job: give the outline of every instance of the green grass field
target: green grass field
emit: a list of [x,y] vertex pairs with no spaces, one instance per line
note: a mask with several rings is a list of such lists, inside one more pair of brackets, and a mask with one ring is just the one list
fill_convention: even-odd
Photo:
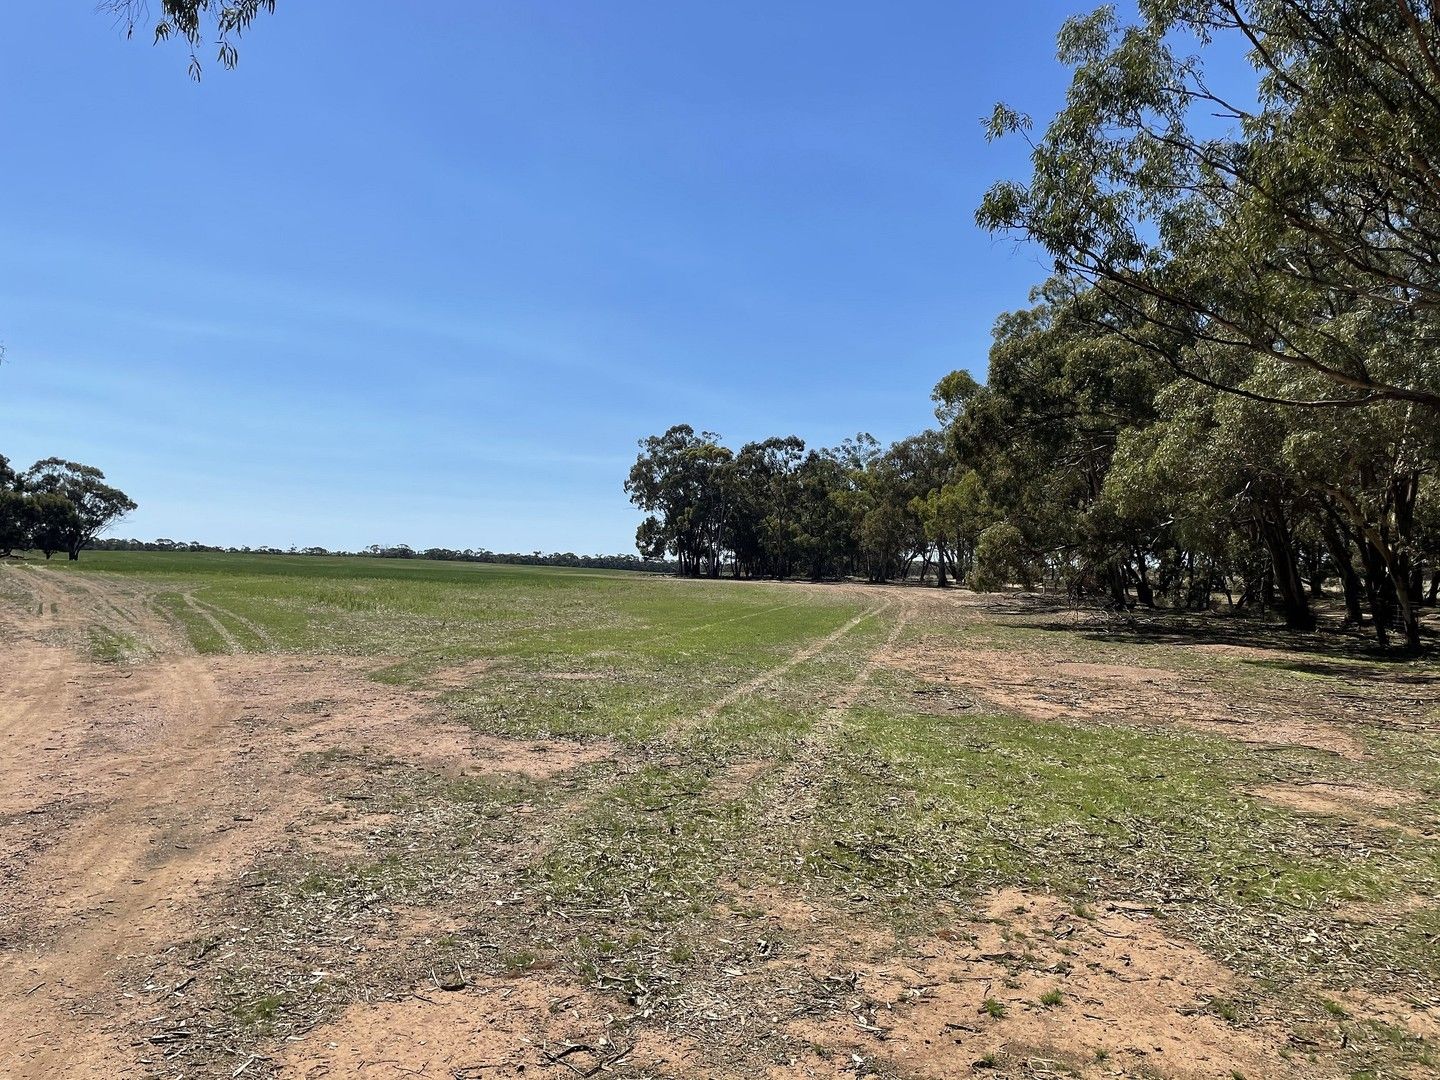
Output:
[[[905,589],[679,581],[628,574],[398,560],[97,552],[50,569],[126,583],[182,627],[198,653],[263,652],[367,657],[373,680],[423,690],[442,672],[489,661],[436,697],[436,716],[496,737],[598,740],[615,752],[550,780],[457,779],[355,754],[300,764],[306,770],[361,769],[385,817],[360,856],[296,848],[259,869],[269,886],[246,896],[237,916],[302,929],[311,919],[367,921],[375,900],[487,914],[486,951],[456,938],[444,947],[475,970],[543,969],[671,1011],[684,1009],[683,984],[713,985],[728,956],[722,916],[758,888],[790,891],[912,943],[936,931],[946,913],[1005,887],[1057,894],[1079,914],[1119,902],[1153,909],[1167,933],[1195,944],[1247,979],[1240,1002],[1223,1006],[1227,1023],[1331,1024],[1335,1045],[1297,1034],[1285,1055],[1318,1072],[1381,1076],[1437,1066],[1435,1047],[1385,1018],[1325,1005],[1331,993],[1356,988],[1420,1004],[1440,995],[1440,845],[1434,808],[1440,795],[1440,720],[1433,664],[1379,665],[1358,641],[1313,637],[1281,656],[1191,648],[1253,628],[1147,625],[1116,630],[1044,609],[937,599]],[[1363,749],[1350,755],[1287,742],[1229,738],[1221,725],[1167,725],[1152,693],[1129,715],[1074,704],[1068,716],[1023,715],[973,693],[963,702],[888,657],[919,651],[962,667],[977,643],[1024,666],[1086,662],[1150,667],[1277,723],[1299,717],[1334,726]],[[350,1000],[356,979],[297,993],[290,974],[297,962],[277,953],[224,972],[222,999],[257,1037],[295,1030],[329,1000]],[[1257,796],[1256,789],[1281,782],[1402,793],[1385,811],[1355,816],[1291,808]],[[123,626],[92,643],[97,659],[124,658]],[[1357,904],[1382,914],[1355,919]]]

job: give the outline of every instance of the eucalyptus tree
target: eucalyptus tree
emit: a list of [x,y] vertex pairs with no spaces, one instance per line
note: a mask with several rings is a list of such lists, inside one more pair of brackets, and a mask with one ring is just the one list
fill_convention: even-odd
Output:
[[919,517],[926,535],[936,545],[938,562],[938,583],[943,587],[946,583],[946,567],[957,582],[966,581],[972,573],[979,538],[986,528],[997,521],[994,510],[989,504],[981,478],[973,468],[961,473],[953,473],[942,483],[914,501],[913,508]]
[[1034,307],[1001,315],[995,327],[988,384],[981,388],[950,375],[935,388],[941,416],[951,416],[949,435],[955,457],[978,474],[996,518],[982,528],[1004,520],[1014,530],[992,533],[986,546],[993,566],[996,546],[1004,537],[1016,537],[1025,551],[1024,565],[1042,562],[1074,588],[1102,587],[1116,604],[1126,604],[1132,584],[1144,603],[1152,603],[1149,568],[1152,551],[1161,538],[1160,530],[1121,529],[1101,511],[1101,492],[1119,434],[1152,418],[1156,391],[1173,377],[1128,340],[1122,332],[1130,323],[1125,313],[1106,309],[1106,298],[1092,289],[1076,293],[1064,280],[1053,280],[1034,294]]
[[74,513],[67,516],[57,504],[47,504],[46,527],[62,544],[52,550],[65,550],[71,561],[78,560],[81,551],[103,531],[137,508],[137,504],[121,490],[107,483],[104,472],[95,467],[52,456],[37,462],[20,477],[20,484],[31,494],[55,496],[68,502]]
[[840,461],[848,458],[854,463],[850,469],[851,489],[842,499],[850,515],[859,567],[872,583],[907,576],[915,561],[931,548],[919,506],[927,494],[945,480],[947,461],[944,435],[934,429],[897,441],[882,452],[857,456],[843,449],[837,456]]
[[[1280,450],[1287,466],[1317,503],[1341,522],[1358,555],[1377,634],[1383,642],[1392,628],[1399,630],[1410,648],[1420,645],[1420,607],[1424,601],[1426,560],[1433,568],[1435,556],[1425,537],[1425,501],[1434,496],[1430,482],[1440,467],[1440,426],[1424,408],[1412,402],[1386,401],[1347,411],[1281,409],[1286,433]],[[1296,380],[1274,371],[1276,388],[1282,392]],[[1349,550],[1333,554],[1342,567]]]
[[[1238,350],[1316,375],[1291,402],[1308,407],[1390,401],[1414,402],[1434,418],[1440,409],[1440,183],[1440,28],[1433,5],[1410,0],[1141,0],[1139,22],[1123,27],[1111,7],[1067,21],[1059,36],[1059,55],[1074,71],[1065,106],[1033,146],[1030,180],[997,184],[987,193],[976,219],[992,230],[1012,230],[1045,246],[1062,273],[1090,282],[1137,321],[1128,336],[1180,373],[1235,394],[1255,394],[1208,361]],[[1357,328],[1405,319],[1429,348],[1379,356],[1367,352]],[[1218,87],[1206,59],[1230,41],[1247,48],[1253,76],[1235,88]],[[990,122],[991,137],[1029,130],[1029,119],[1001,105]]]
[[797,436],[774,437],[744,445],[736,456],[729,474],[731,486],[727,509],[728,518],[727,541],[736,558],[737,572],[785,578],[791,576],[797,560],[802,526],[798,516],[799,468],[804,457],[805,445]]
[[1432,473],[1421,480],[1420,493],[1416,506],[1414,544],[1424,560],[1428,577],[1428,583],[1422,578],[1422,601],[1425,605],[1433,607],[1440,603],[1440,476]]
[[1018,584],[1027,589],[1032,588],[1043,574],[1042,558],[1024,534],[1015,524],[1007,520],[993,523],[982,532],[977,540],[974,571],[972,582],[977,591],[998,591],[1008,584]]
[[[41,552],[48,561],[57,552],[72,550],[72,538],[85,527],[73,502],[62,494],[42,491],[38,493],[26,495],[29,505],[29,546]],[[77,552],[72,558],[79,558]]]
[[12,488],[0,487],[0,557],[7,557],[18,551],[30,548],[34,529],[34,517],[35,507],[32,497]]
[[7,457],[0,455],[0,556],[8,556],[17,550],[28,548],[32,527],[32,509],[29,498],[16,488],[17,475],[11,467]]
[[1168,519],[1181,541],[1231,570],[1239,569],[1247,580],[1242,599],[1263,598],[1273,587],[1288,627],[1308,631],[1316,622],[1300,572],[1295,528],[1308,505],[1306,489],[1283,455],[1286,427],[1277,412],[1251,399],[1224,394],[1188,380],[1176,380],[1159,395],[1160,416],[1152,424],[1124,433],[1117,446],[1115,465],[1106,481],[1106,500],[1121,522],[1160,516]]
[[640,441],[641,450],[624,486],[632,502],[648,514],[637,531],[637,545],[646,557],[657,557],[668,551],[676,557],[683,575],[719,574],[727,525],[728,472],[735,457],[714,432],[696,433],[690,425],[680,424]]
[[876,438],[867,432],[859,432],[855,436],[845,438],[839,446],[823,451],[854,475],[861,475],[877,462],[884,453],[884,449]]
[[815,581],[838,574],[852,564],[858,553],[847,503],[853,484],[852,475],[833,454],[811,450],[801,462],[795,473],[798,527],[797,554],[801,567],[810,579]]

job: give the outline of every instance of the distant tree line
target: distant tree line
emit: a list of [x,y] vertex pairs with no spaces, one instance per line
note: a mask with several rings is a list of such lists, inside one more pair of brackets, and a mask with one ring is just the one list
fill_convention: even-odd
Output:
[[[644,572],[669,573],[674,571],[675,565],[667,561],[645,559],[629,554],[605,555],[579,555],[571,552],[559,553],[498,553],[483,549],[470,549],[458,550],[434,547],[423,549],[413,549],[406,544],[389,546],[372,545],[357,554],[381,558],[416,559],[521,565],[555,566],[572,568],[639,571]],[[325,553],[316,549],[304,549],[304,554]]]
[[545,566],[666,573],[674,573],[675,563],[667,561],[643,559],[631,554],[607,555],[578,555],[574,553],[497,553],[485,549],[413,548],[408,545],[371,545],[358,552],[314,546],[281,548],[270,546],[216,546],[197,541],[178,541],[166,538],[151,540],[105,538],[95,540],[91,546],[96,550],[128,551],[179,552],[386,558]]
[[883,449],[873,437],[863,433],[835,448],[808,450],[796,436],[769,438],[731,451],[716,434],[678,425],[647,439],[625,485],[632,500],[648,513],[637,533],[637,547],[646,558],[658,559],[670,553],[680,574],[718,576],[726,567],[737,576],[817,579],[858,574],[877,582],[908,575],[917,561],[934,562],[938,574],[965,572],[972,553],[953,543],[933,544],[926,531],[926,495],[941,483],[948,456],[940,432],[930,431]]
[[[989,133],[1031,139],[1032,177],[992,187],[976,216],[982,227],[1037,242],[1053,258],[1056,275],[1033,292],[1030,307],[998,318],[985,386],[956,371],[935,387],[938,427],[883,449],[863,437],[835,450],[808,451],[792,436],[727,449],[717,436],[681,425],[643,441],[625,489],[646,515],[636,537],[642,554],[672,553],[682,573],[904,577],[918,565],[982,589],[1005,583],[1060,588],[1122,606],[1276,608],[1296,630],[1313,626],[1315,601],[1332,583],[1350,622],[1419,647],[1422,610],[1440,595],[1440,96],[1440,34],[1433,11],[1410,0],[1204,0],[1141,6],[1140,21],[1123,26],[1111,7],[1068,21],[1059,37],[1059,55],[1074,71],[1065,107],[1038,139],[1025,116],[998,106]],[[1205,75],[1207,53],[1230,40],[1248,50],[1255,79],[1228,95]]]
[[136,503],[121,491],[107,483],[104,472],[95,467],[54,457],[41,460],[18,474],[4,455],[0,455],[0,556],[8,557],[20,551],[39,550],[47,560],[57,552],[65,552],[70,560],[77,560],[83,548],[93,545],[99,533],[136,508]]

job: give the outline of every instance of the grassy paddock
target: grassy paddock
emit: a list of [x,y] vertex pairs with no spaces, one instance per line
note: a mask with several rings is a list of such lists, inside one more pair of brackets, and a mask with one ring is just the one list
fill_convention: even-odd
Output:
[[[1440,721],[1431,663],[1377,667],[1360,643],[1309,637],[1283,655],[1193,650],[1196,631],[1110,630],[997,605],[907,603],[904,589],[681,581],[614,572],[371,559],[100,552],[54,569],[139,584],[202,652],[277,651],[373,657],[373,678],[425,688],[442,669],[489,661],[439,695],[437,711],[495,736],[603,739],[621,748],[614,757],[550,781],[478,789],[373,762],[388,819],[360,860],[300,851],[264,870],[273,886],[252,901],[272,911],[349,910],[363,896],[482,910],[501,887],[526,916],[496,915],[493,938],[515,935],[498,953],[472,954],[468,964],[554,967],[605,986],[604,972],[659,998],[679,980],[701,980],[722,955],[716,913],[742,884],[796,889],[903,936],[933,932],[938,911],[1005,886],[1057,891],[1081,912],[1113,900],[1151,904],[1167,928],[1256,979],[1271,997],[1251,1011],[1296,1018],[1325,1012],[1326,992],[1359,987],[1424,1002],[1440,994],[1440,852],[1434,808],[1440,796]],[[1167,670],[1278,719],[1340,707],[1364,753],[1351,758],[1297,746],[1257,745],[1176,726],[1157,716],[1035,719],[976,701],[959,712],[940,708],[920,677],[875,659],[886,645],[947,651],[962,665],[969,649]],[[1355,784],[1405,793],[1407,801],[1371,818],[1290,810],[1253,794],[1265,783]],[[1334,1018],[1349,1027],[1339,1062],[1433,1065],[1433,1047],[1356,1017]],[[234,991],[244,1025],[285,1032],[284,1011],[304,1012],[298,998],[269,992],[258,974]],[[124,655],[123,637],[97,635],[92,648],[106,660]],[[1404,917],[1346,915],[1357,904],[1404,909]],[[524,851],[515,853],[516,807],[524,807]]]

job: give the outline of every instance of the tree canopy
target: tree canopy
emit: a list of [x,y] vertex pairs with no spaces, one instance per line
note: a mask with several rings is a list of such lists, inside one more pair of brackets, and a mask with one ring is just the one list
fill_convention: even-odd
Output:
[[[1068,21],[1059,36],[1059,57],[1074,69],[1066,105],[1033,147],[1031,178],[994,185],[976,216],[983,226],[1032,238],[1053,256],[1058,272],[1093,285],[1129,323],[1125,335],[1179,372],[1237,394],[1308,405],[1356,406],[1381,401],[1413,402],[1434,417],[1440,410],[1440,359],[1436,320],[1440,305],[1440,27],[1434,6],[1415,0],[1141,0],[1139,23],[1123,26],[1110,6]],[[1254,78],[1245,85],[1221,89],[1208,77],[1208,54],[1233,43],[1246,48]],[[1294,377],[1266,386],[1245,383],[1255,364],[1265,360],[1294,368]],[[1029,119],[1001,105],[989,125],[994,137],[1029,131]]]
[[78,559],[81,551],[92,543],[101,532],[138,506],[128,495],[107,483],[100,469],[55,457],[40,460],[24,472],[16,474],[5,457],[0,456],[0,557],[31,549],[40,550],[47,559],[64,550],[72,561]]
[[817,580],[842,574],[860,574],[879,582],[909,571],[918,558],[928,564],[930,551],[943,551],[951,559],[949,533],[937,523],[935,536],[927,536],[924,498],[943,475],[944,438],[934,430],[884,449],[864,433],[833,449],[809,450],[798,436],[772,437],[729,450],[715,433],[696,434],[689,425],[676,425],[661,435],[646,438],[625,487],[633,502],[648,514],[637,530],[637,546],[648,558],[672,553],[682,574],[718,576],[727,563],[737,576],[804,577]]
[[128,38],[149,22],[155,44],[176,39],[189,49],[189,75],[198,82],[204,70],[198,53],[208,43],[215,47],[217,59],[224,68],[233,69],[239,60],[236,42],[261,14],[273,14],[277,0],[158,0],[160,11],[153,21],[148,0],[100,0],[99,9],[111,15],[124,30]]

